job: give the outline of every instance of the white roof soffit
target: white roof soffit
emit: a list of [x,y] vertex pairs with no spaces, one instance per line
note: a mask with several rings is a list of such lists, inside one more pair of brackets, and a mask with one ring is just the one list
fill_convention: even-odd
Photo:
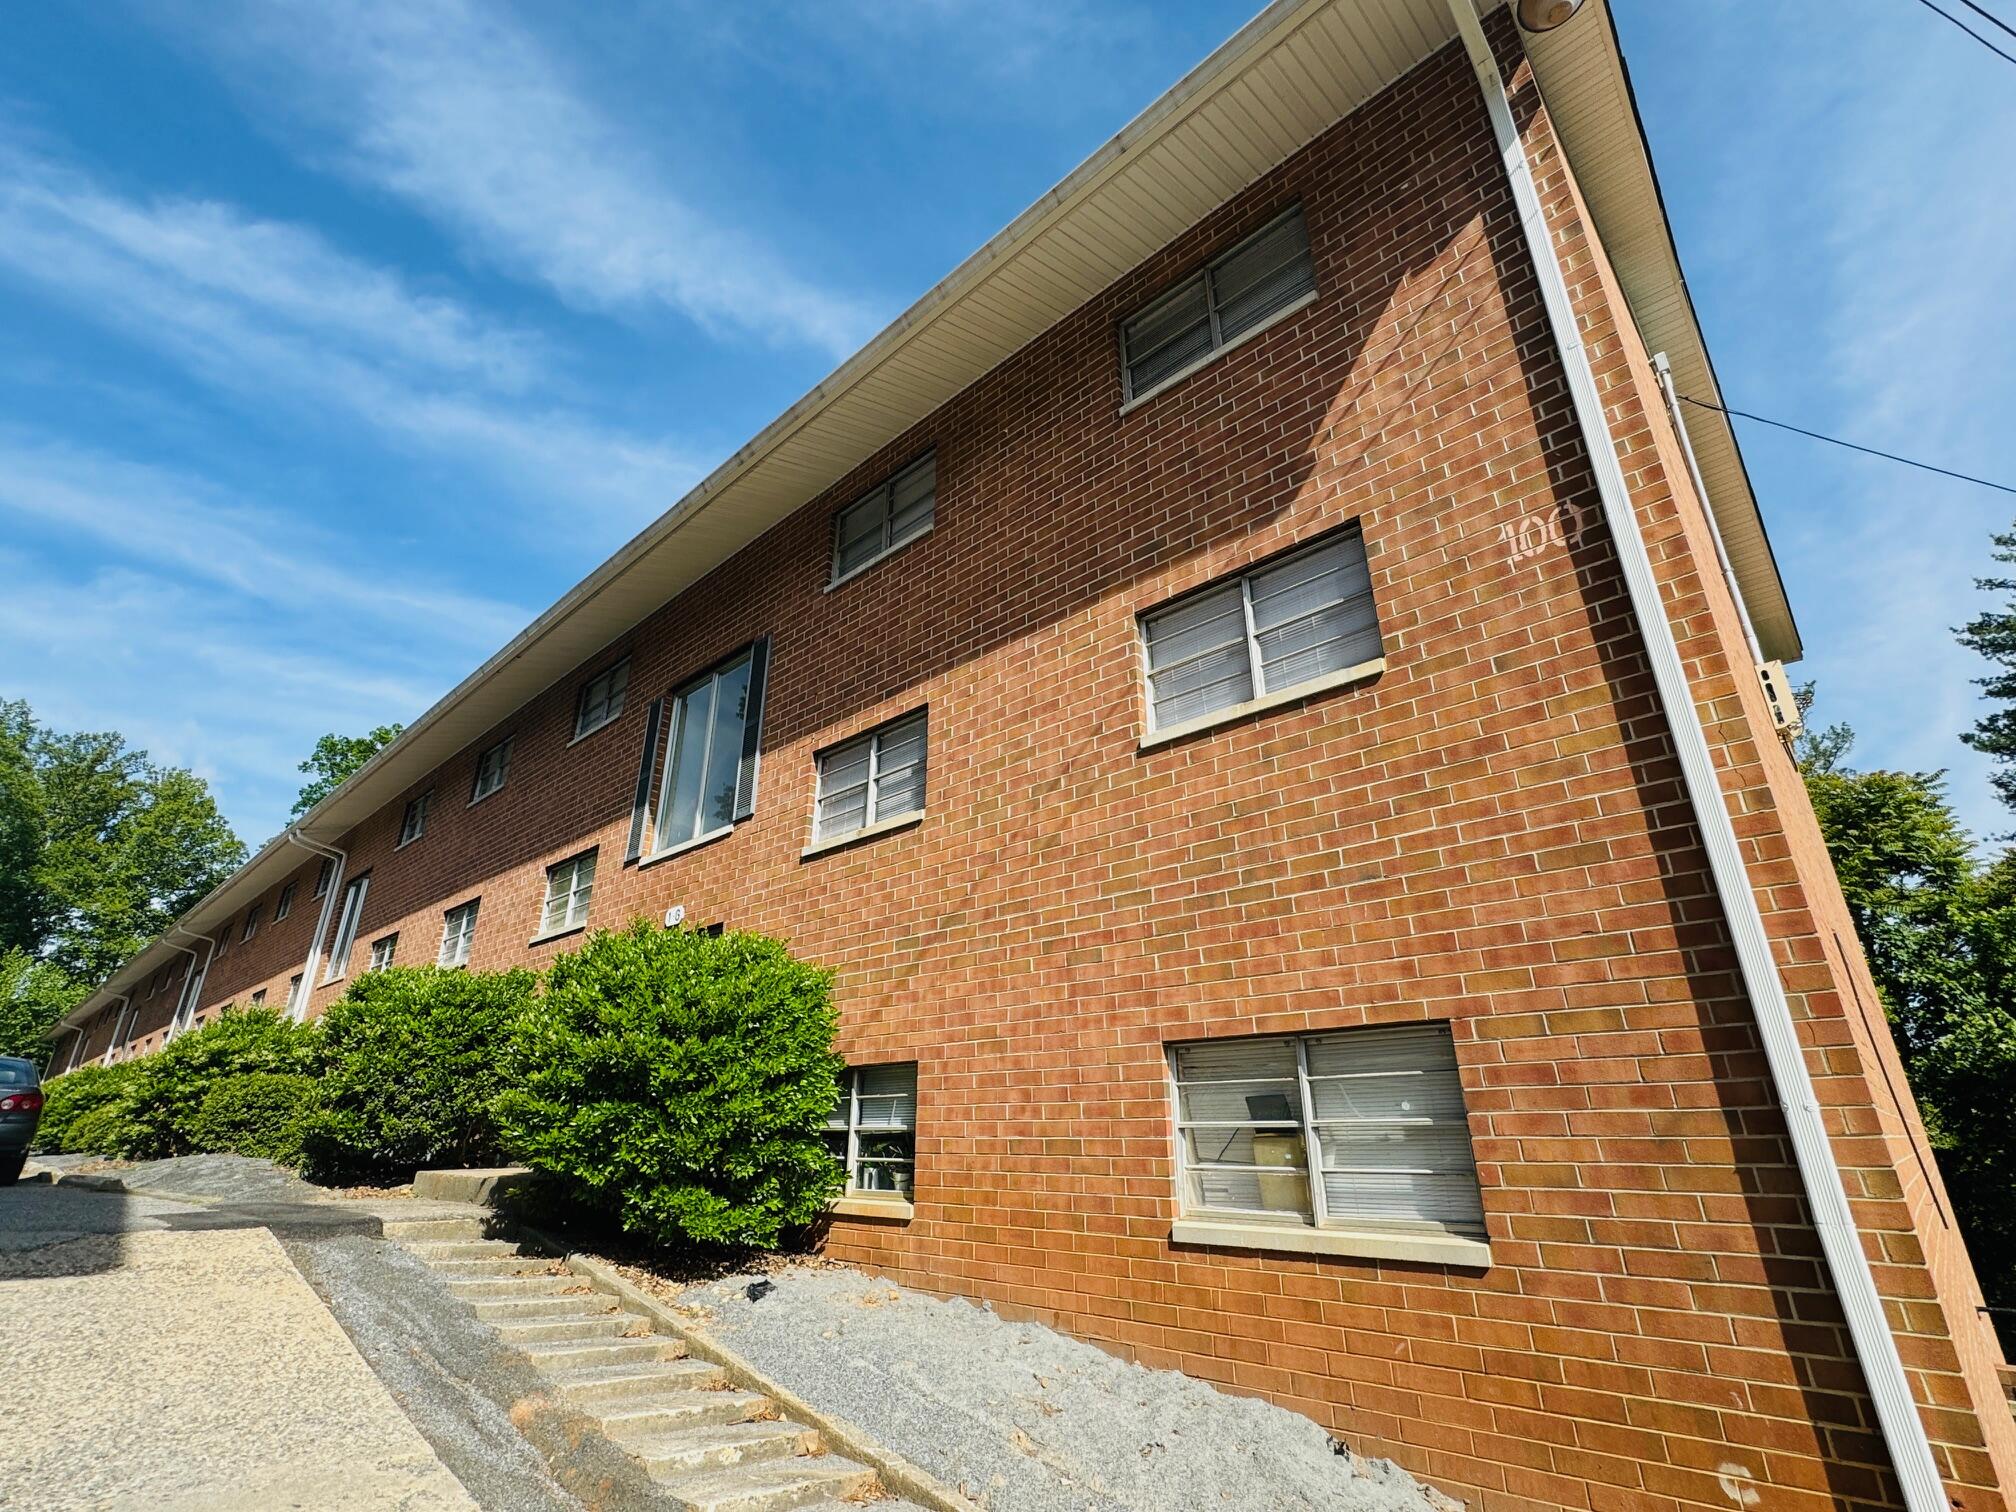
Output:
[[[1554,127],[1648,351],[1668,353],[1678,391],[1718,405],[1723,402],[1677,254],[1607,0],[1589,0],[1580,13],[1554,31],[1527,38],[1527,49]],[[1726,416],[1690,407],[1684,417],[1729,556],[1767,657],[1794,662],[1803,654],[1800,638],[1731,423]]]
[[[303,835],[332,843],[867,458],[1455,37],[1445,0],[1276,0],[1107,143],[418,719],[390,746],[312,809],[296,826]],[[213,931],[311,858],[281,836],[185,914],[179,927],[198,936]],[[1593,150],[1608,129],[1629,134],[1631,151],[1617,168],[1650,177],[1625,92],[1603,91],[1612,124],[1573,96],[1582,79],[1602,79],[1584,67],[1562,101]],[[63,1021],[75,1026],[180,954],[158,939],[135,956]],[[1684,387],[1695,379],[1682,354],[1702,351],[1667,242],[1666,253],[1685,335],[1664,340]],[[1724,523],[1733,550],[1770,562],[1746,488],[1747,535]],[[1751,602],[1760,627],[1790,622],[1777,597]],[[1657,271],[1626,278],[1653,290]],[[1656,190],[1647,187],[1652,216],[1659,216]]]

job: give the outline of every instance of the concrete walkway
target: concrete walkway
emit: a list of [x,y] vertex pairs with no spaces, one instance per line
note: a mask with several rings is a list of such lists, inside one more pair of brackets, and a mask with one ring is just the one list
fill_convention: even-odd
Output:
[[0,1334],[8,1367],[0,1378],[0,1421],[6,1424],[7,1451],[0,1455],[0,1507],[48,1509],[111,1507],[262,1509],[364,1506],[419,1512],[477,1506],[393,1399],[267,1228],[193,1204],[29,1184],[0,1190]]

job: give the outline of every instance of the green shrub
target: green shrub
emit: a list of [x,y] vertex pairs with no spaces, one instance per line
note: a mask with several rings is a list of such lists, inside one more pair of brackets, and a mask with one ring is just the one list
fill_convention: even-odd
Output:
[[133,1148],[135,1133],[129,1106],[123,1099],[99,1104],[84,1111],[69,1122],[64,1132],[62,1153],[114,1157],[125,1156]]
[[37,1149],[75,1153],[112,1153],[73,1143],[76,1137],[74,1126],[87,1115],[108,1106],[120,1109],[121,1118],[139,1067],[138,1061],[128,1061],[109,1066],[95,1063],[82,1066],[44,1084],[45,1101],[35,1140]]
[[304,1149],[311,1172],[321,1178],[407,1174],[422,1167],[496,1164],[502,1156],[491,1105],[502,1084],[502,1062],[513,1022],[534,999],[538,977],[529,971],[473,972],[427,966],[379,970],[359,977],[321,1019],[325,1058],[321,1106],[307,1124]]
[[520,1016],[512,1043],[514,1076],[496,1105],[505,1135],[521,1160],[558,1176],[588,1203],[616,1217],[625,1229],[661,1244],[685,1240],[724,1246],[775,1246],[785,1230],[813,1222],[842,1183],[820,1131],[838,1096],[842,1063],[831,1049],[835,1026],[827,973],[796,961],[779,942],[749,933],[719,937],[659,928],[640,920],[623,933],[596,933],[579,951],[554,961],[539,1010]]
[[209,1095],[219,1083],[259,1073],[315,1074],[321,1061],[321,1035],[314,1026],[295,1023],[271,1007],[226,1007],[214,1022],[179,1036],[157,1053],[127,1063],[136,1068],[130,1096],[133,1136],[128,1153],[143,1159],[172,1157],[200,1151],[196,1122]]
[[196,1149],[208,1153],[228,1153],[265,1158],[290,1167],[301,1164],[304,1123],[318,1100],[318,1079],[301,1073],[255,1072],[216,1081],[204,1098],[191,1127]]

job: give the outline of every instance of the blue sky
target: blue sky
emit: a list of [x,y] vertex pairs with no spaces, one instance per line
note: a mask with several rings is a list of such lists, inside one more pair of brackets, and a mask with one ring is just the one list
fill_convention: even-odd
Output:
[[[21,8],[0,59],[0,693],[27,698],[56,726],[110,728],[208,778],[248,842],[279,828],[316,735],[412,717],[1238,27],[1256,4],[809,0],[717,6],[369,0],[347,5],[158,0]],[[1840,0],[1819,29],[1808,6],[1616,4],[1690,280],[1730,402],[1993,476],[2016,477],[2016,212],[1987,188],[2016,154],[2016,72],[1905,0]],[[1973,719],[1975,666],[1947,632],[1980,602],[1970,583],[2015,500],[1749,430],[1742,439],[1807,642],[1825,717],[1855,724],[1863,763],[1950,768],[1961,813],[1979,830],[2010,828],[1955,733]]]

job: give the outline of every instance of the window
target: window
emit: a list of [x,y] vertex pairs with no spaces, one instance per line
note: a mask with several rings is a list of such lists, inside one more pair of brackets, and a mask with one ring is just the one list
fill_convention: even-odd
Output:
[[671,701],[667,755],[660,787],[655,842],[659,853],[726,831],[753,811],[766,653],[760,641],[679,690]]
[[512,741],[507,737],[481,753],[477,760],[470,803],[476,803],[497,791],[504,785],[508,772]]
[[1304,216],[1299,204],[1122,323],[1125,398],[1132,402],[1196,368],[1217,351],[1264,327],[1315,292],[1315,276]]
[[935,454],[927,454],[836,514],[831,582],[837,584],[929,531],[933,527],[935,508]]
[[290,979],[287,1003],[287,1010],[290,1016],[297,1019],[301,1018],[305,1012],[309,993],[305,985],[305,978],[303,974],[295,974]]
[[256,905],[248,910],[240,937],[241,942],[250,941],[256,933],[259,920],[259,909]]
[[842,1079],[842,1100],[827,1121],[826,1133],[830,1149],[847,1170],[847,1192],[885,1194],[908,1201],[912,1197],[915,1151],[917,1064],[908,1063],[849,1069]]
[[291,881],[283,886],[277,898],[273,919],[276,923],[282,921],[290,914],[297,888],[297,882]]
[[255,1006],[263,1005],[267,997],[267,989],[262,987],[251,994],[250,1003]]
[[1356,1029],[1307,1037],[1222,1040],[1176,1046],[1172,1051],[1183,1205],[1189,1212],[1359,1229],[1379,1228],[1482,1239],[1484,1230],[1481,1200],[1451,1034],[1445,1022]]
[[922,710],[828,750],[819,757],[814,830],[814,842],[844,837],[881,823],[924,812],[928,718]]
[[630,663],[626,658],[581,686],[578,698],[575,739],[579,739],[611,722],[620,715],[624,706]]
[[436,962],[443,967],[463,966],[469,960],[480,900],[472,900],[445,913],[442,938]]
[[311,896],[317,900],[325,895],[334,878],[334,858],[325,858],[319,863],[316,879]]
[[347,975],[349,959],[359,927],[361,913],[369,882],[369,873],[364,873],[350,880],[344,889],[335,934],[331,944],[323,981],[333,982]]
[[1162,733],[1263,698],[1284,697],[1380,657],[1382,645],[1362,538],[1355,528],[1142,617],[1151,730]]
[[393,965],[399,936],[395,932],[374,941],[371,946],[369,970],[374,971],[385,970]]
[[546,889],[540,927],[541,937],[583,927],[587,919],[596,870],[597,851],[590,851],[548,868]]
[[234,920],[227,918],[216,937],[213,960],[221,959],[227,954],[235,936]]
[[422,837],[424,833],[428,808],[432,795],[431,790],[415,797],[406,803],[397,845],[402,847]]

